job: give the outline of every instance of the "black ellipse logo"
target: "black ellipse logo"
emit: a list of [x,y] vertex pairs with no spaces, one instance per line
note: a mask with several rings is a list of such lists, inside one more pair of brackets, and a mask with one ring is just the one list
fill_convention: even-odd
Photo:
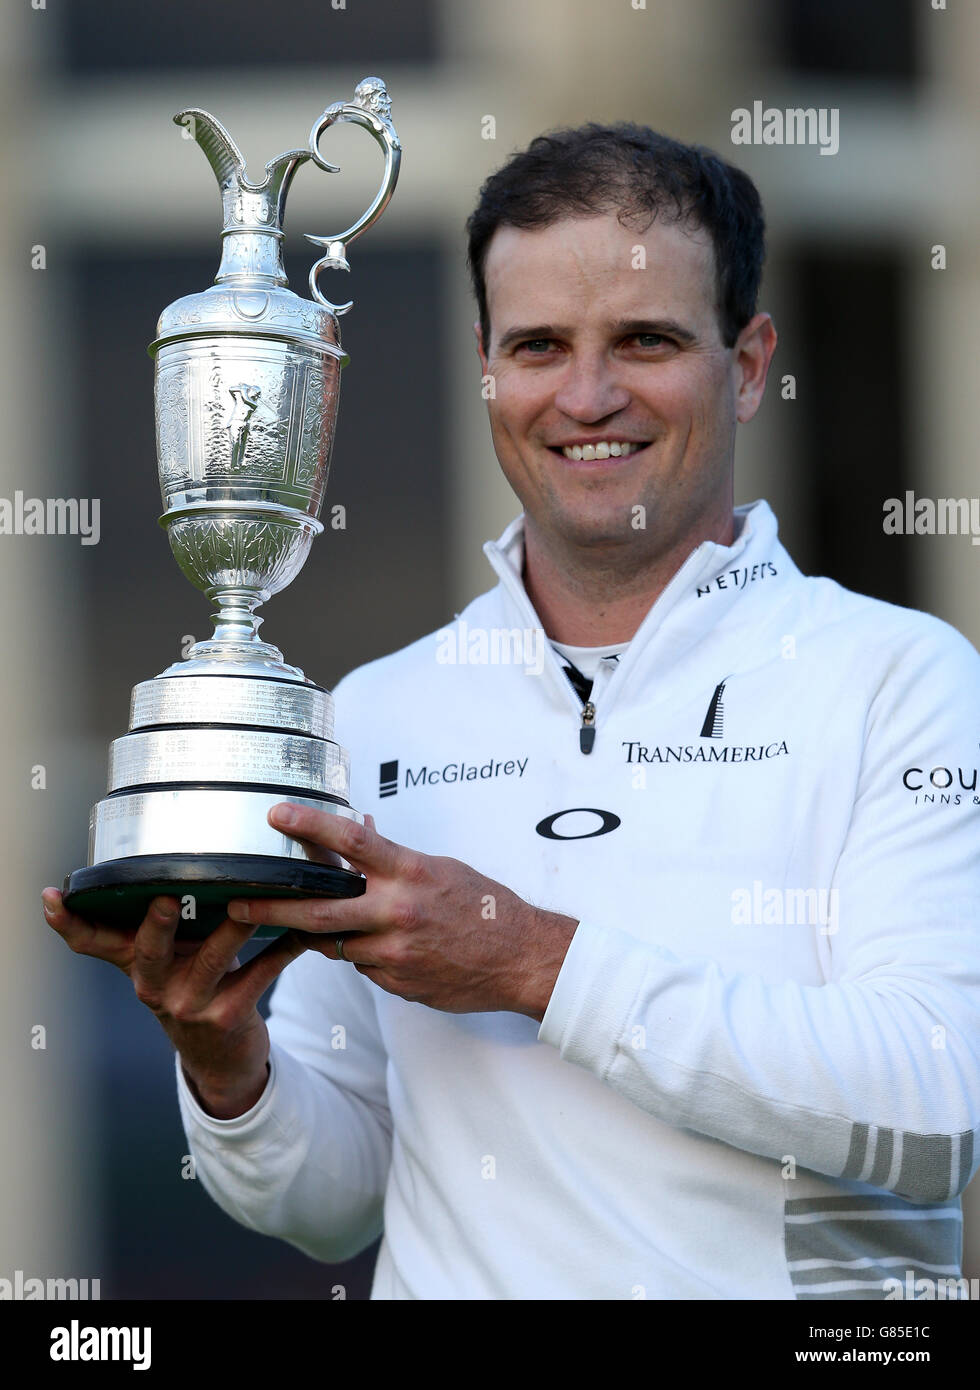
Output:
[[[577,840],[599,836],[610,833],[620,826],[622,820],[614,813],[596,808],[578,807],[559,811],[541,820],[535,828],[537,833],[543,837],[555,840]],[[589,814],[599,817],[601,823],[596,829],[577,834],[559,834],[555,828],[556,822],[567,816],[577,813]]]

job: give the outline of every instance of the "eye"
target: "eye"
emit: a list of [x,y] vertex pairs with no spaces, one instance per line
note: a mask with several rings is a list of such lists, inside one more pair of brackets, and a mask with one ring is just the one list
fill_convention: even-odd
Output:
[[518,344],[518,349],[526,349],[531,351],[532,355],[540,355],[552,346],[553,340],[542,338],[527,340]]
[[641,333],[633,336],[641,347],[654,348],[665,345],[672,346],[673,344],[672,340],[661,334],[655,333]]

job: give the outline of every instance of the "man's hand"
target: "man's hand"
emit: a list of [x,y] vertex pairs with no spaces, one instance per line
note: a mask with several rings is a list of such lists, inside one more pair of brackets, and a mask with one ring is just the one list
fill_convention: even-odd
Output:
[[306,942],[291,932],[278,939],[241,967],[236,955],[257,928],[226,920],[201,942],[174,940],[180,913],[176,898],[157,897],[136,932],[91,923],[67,911],[56,888],[46,888],[41,895],[45,918],[75,952],[105,960],[129,975],[138,998],[153,1012],[180,1054],[183,1070],[200,1105],[215,1118],[232,1118],[251,1109],[264,1091],[268,1076],[269,1039],[265,1023],[257,1009],[257,1002],[285,967],[306,949]]
[[343,933],[343,957],[386,992],[448,1012],[512,1011],[541,1021],[577,923],[576,919],[535,908],[504,886],[456,859],[419,853],[381,837],[369,815],[365,825],[310,808],[282,804],[269,810],[269,823],[303,842],[311,859],[324,850],[337,852],[367,877],[366,892],[360,898],[232,901],[228,915],[239,922],[288,926],[313,935],[306,942],[329,958],[338,959],[336,938]]

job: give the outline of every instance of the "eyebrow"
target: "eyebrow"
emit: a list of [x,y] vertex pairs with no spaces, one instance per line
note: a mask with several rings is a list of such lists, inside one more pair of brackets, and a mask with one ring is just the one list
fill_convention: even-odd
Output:
[[[696,341],[696,334],[675,320],[669,318],[648,320],[621,320],[612,325],[613,332],[618,335],[653,334],[672,337],[687,347]],[[501,336],[497,347],[498,353],[520,340],[569,337],[570,329],[548,324],[511,328]]]

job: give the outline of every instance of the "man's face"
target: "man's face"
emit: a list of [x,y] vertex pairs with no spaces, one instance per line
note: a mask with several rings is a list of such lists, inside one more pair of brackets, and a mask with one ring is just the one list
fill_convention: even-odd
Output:
[[736,420],[750,418],[758,404],[775,338],[768,345],[759,378],[758,346],[747,367],[742,338],[772,330],[767,315],[756,316],[732,349],[724,348],[718,319],[713,246],[707,233],[656,220],[644,234],[627,229],[612,214],[567,218],[535,231],[503,226],[492,237],[485,264],[491,342],[479,345],[483,372],[493,377],[494,397],[487,401],[493,440],[503,470],[534,526],[554,539],[581,546],[633,543],[663,551],[701,528],[722,529],[730,523],[732,503],[731,473]]

